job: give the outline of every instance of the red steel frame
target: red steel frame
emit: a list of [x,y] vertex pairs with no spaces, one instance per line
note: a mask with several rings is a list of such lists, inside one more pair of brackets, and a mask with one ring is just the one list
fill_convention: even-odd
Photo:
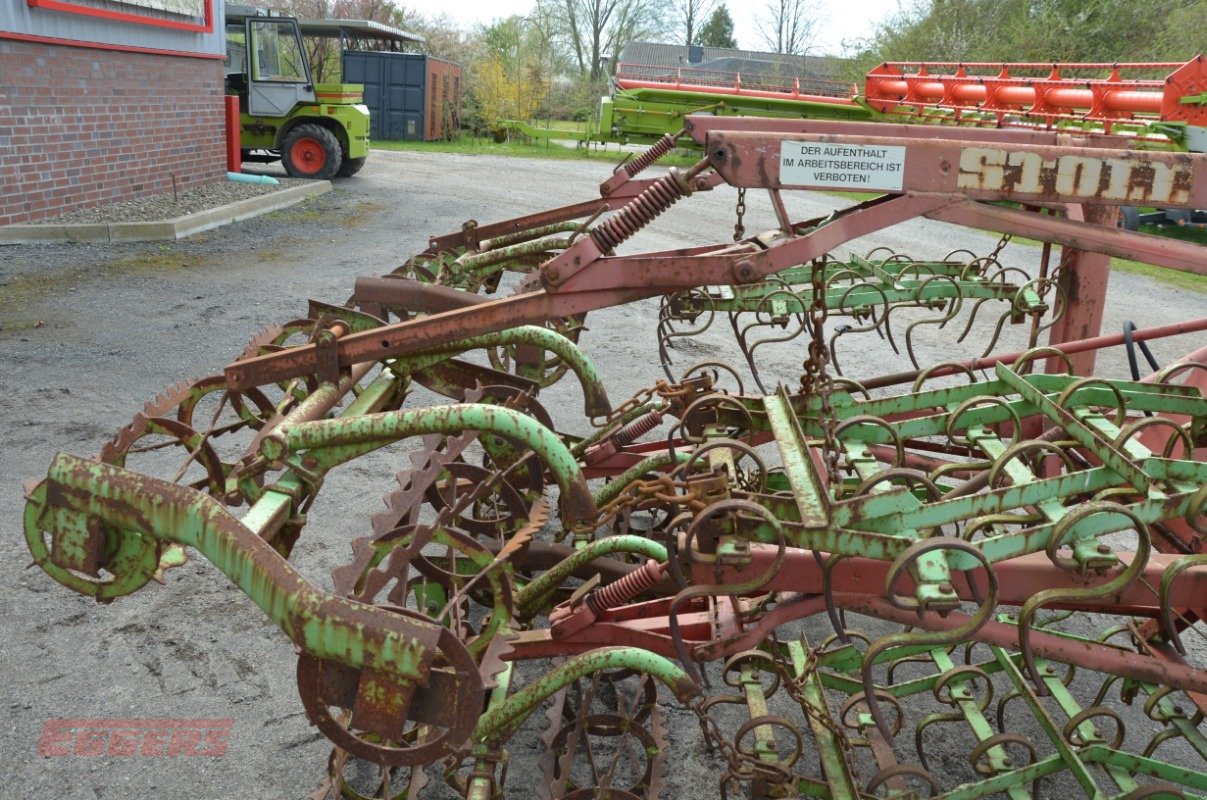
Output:
[[[551,222],[577,219],[624,207],[609,223],[640,228],[667,208],[668,182],[702,191],[724,182],[736,187],[765,188],[777,198],[780,188],[780,148],[785,143],[812,142],[904,146],[903,190],[852,207],[831,221],[804,234],[781,232],[767,245],[724,243],[657,253],[617,256],[597,241],[598,228],[543,265],[539,274],[541,289],[345,336],[335,346],[340,366],[408,353],[521,324],[541,324],[549,320],[704,285],[749,284],[826,254],[847,241],[920,216],[998,232],[1010,232],[1064,245],[1070,252],[1065,264],[1067,296],[1073,300],[1063,322],[1051,333],[1053,344],[1098,333],[1108,269],[1078,251],[1134,258],[1163,267],[1206,274],[1201,248],[1190,243],[1102,226],[1118,206],[1137,203],[1182,208],[1207,207],[1207,155],[1127,151],[1109,137],[1085,139],[1089,147],[1063,144],[1055,131],[952,130],[959,139],[936,139],[934,128],[863,123],[698,117],[688,119],[685,133],[705,148],[706,159],[686,174],[650,180],[631,180],[621,171],[601,187],[601,199],[489,226],[468,225],[462,233],[433,239],[431,247],[475,246],[479,240]],[[320,364],[315,344],[234,363],[226,369],[227,384],[234,390],[315,373]],[[1019,176],[996,184],[959,168],[968,151],[994,153],[1040,165],[1030,184]],[[1068,211],[1067,218],[990,204],[1003,199]],[[1120,171],[1080,182],[1094,164],[1107,164]],[[1094,359],[1092,350],[1074,358],[1077,371],[1088,375]],[[1072,167],[1076,180],[1061,182],[1064,166]]]

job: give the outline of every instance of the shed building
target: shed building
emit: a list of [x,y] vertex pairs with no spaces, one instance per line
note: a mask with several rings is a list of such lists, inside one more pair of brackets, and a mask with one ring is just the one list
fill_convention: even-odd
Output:
[[223,58],[225,50],[222,21],[224,0],[11,0],[0,4],[0,224],[34,221],[78,209],[212,182],[225,178]]

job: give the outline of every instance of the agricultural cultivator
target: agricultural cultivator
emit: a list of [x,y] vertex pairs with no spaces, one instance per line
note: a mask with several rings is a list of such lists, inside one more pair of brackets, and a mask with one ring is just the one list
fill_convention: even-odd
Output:
[[[1114,229],[1112,208],[1126,204],[1178,209],[1207,205],[1207,155],[1129,150],[1124,139],[1029,130],[958,129],[941,139],[927,126],[690,118],[684,131],[706,154],[693,168],[641,176],[679,138],[672,135],[607,178],[597,199],[504,222],[464,225],[387,275],[359,279],[346,303],[311,302],[303,318],[261,332],[222,373],[167,389],[93,458],[58,454],[44,479],[28,485],[25,533],[36,563],[60,583],[105,603],[135,592],[196,550],[249,596],[298,648],[297,684],[307,717],[334,745],[322,794],[349,798],[422,796],[592,798],[685,796],[1022,798],[1052,792],[1114,798],[1207,795],[1207,674],[1199,620],[1207,611],[1207,348],[1133,381],[1093,377],[1097,349],[1207,330],[1207,319],[1099,337],[1109,254],[1203,274],[1203,247]],[[347,463],[389,467],[384,509],[349,533],[348,559],[326,578],[308,579],[289,561],[324,485]],[[629,321],[657,338],[664,362],[639,393],[617,398],[578,341],[592,311],[659,297],[657,319]],[[840,258],[844,243],[920,216],[1006,234],[995,250],[923,261],[882,250]],[[637,254],[630,239],[672,206],[690,214],[693,194],[734,187],[740,212],[732,240]],[[817,219],[792,220],[783,193],[847,185],[857,174],[885,194]],[[919,364],[918,340],[939,330],[953,340],[984,337],[982,357],[963,363]],[[691,337],[728,320],[741,361],[682,364]],[[1013,234],[1049,242],[1032,271],[1004,267],[998,256]],[[514,735],[541,730],[540,780],[515,774]],[[749,236],[742,211],[748,191],[769,192],[775,228]],[[900,374],[866,375],[860,350],[876,341],[902,354]],[[583,411],[541,405],[559,380],[577,387]],[[677,776],[673,765],[701,757],[712,766],[708,781]],[[789,383],[767,361],[772,351],[803,361]],[[1001,355],[1004,328],[1029,347]]]

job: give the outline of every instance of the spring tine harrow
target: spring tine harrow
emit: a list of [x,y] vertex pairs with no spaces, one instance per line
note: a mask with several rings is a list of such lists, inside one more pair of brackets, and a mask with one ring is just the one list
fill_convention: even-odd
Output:
[[[91,460],[62,453],[28,490],[24,533],[35,563],[61,584],[106,603],[138,590],[196,550],[250,597],[299,649],[297,683],[307,718],[334,744],[319,797],[421,798],[439,781],[466,799],[489,800],[534,790],[517,772],[539,770],[541,798],[661,798],[671,790],[757,798],[978,797],[1081,793],[1093,799],[1207,795],[1207,682],[1201,621],[1207,613],[1207,348],[1140,381],[1095,377],[1084,368],[1098,347],[1207,330],[1207,320],[1076,342],[1060,334],[1088,321],[1078,252],[1128,253],[1168,268],[1201,270],[1202,249],[1027,210],[1038,204],[1207,206],[1207,157],[1068,146],[1053,134],[934,140],[904,132],[893,142],[852,124],[690,119],[683,133],[705,145],[706,158],[689,169],[637,178],[671,148],[666,140],[615,172],[591,201],[486,226],[470,221],[387,275],[359,279],[347,304],[310,303],[300,318],[258,333],[221,374],[176,385],[156,397]],[[331,473],[371,452],[403,453],[383,500],[324,589],[304,578],[288,560]],[[779,193],[795,189],[795,155],[830,145],[872,160],[884,147],[901,150],[901,191],[802,223],[789,220]],[[632,255],[638,234],[668,210],[721,185],[770,191],[779,226],[739,241]],[[626,398],[615,396],[579,341],[591,311],[655,296],[662,300],[653,327],[665,377]],[[841,259],[833,253],[848,241],[919,215],[1007,231],[995,250],[923,261],[882,249]],[[728,320],[743,370],[719,358],[680,368],[671,355],[708,335],[718,314]],[[1013,232],[1067,245],[1058,267],[1031,272],[999,261]],[[979,359],[921,366],[920,341],[983,336]],[[870,346],[904,351],[915,370],[873,377],[845,353]],[[543,406],[541,391],[563,380],[577,384],[583,408]],[[678,764],[703,759],[717,787],[683,786]],[[804,353],[797,390],[782,376],[782,353]],[[1010,324],[1027,350],[990,357]],[[514,737],[535,737],[545,752],[530,765]],[[420,387],[453,401],[424,407]]]

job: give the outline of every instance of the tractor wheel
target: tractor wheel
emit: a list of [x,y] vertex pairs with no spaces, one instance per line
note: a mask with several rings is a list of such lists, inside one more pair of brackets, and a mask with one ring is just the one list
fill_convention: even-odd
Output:
[[331,131],[319,125],[303,124],[292,129],[286,136],[281,149],[282,160],[287,172],[291,177],[313,179],[330,179],[340,167],[342,155],[339,142]]
[[336,174],[339,177],[350,177],[359,172],[368,157],[361,157],[359,158],[345,158]]

